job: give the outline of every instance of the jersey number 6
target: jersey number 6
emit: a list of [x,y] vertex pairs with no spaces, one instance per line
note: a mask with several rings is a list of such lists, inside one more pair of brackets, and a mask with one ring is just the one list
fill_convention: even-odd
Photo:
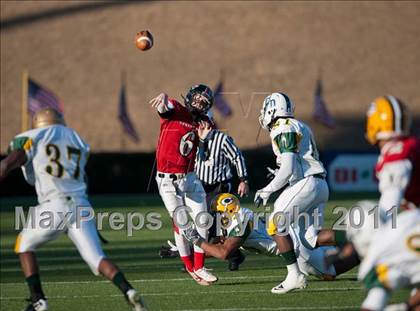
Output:
[[188,156],[191,152],[194,146],[195,132],[191,131],[181,137],[179,148],[179,150],[180,154],[184,156]]

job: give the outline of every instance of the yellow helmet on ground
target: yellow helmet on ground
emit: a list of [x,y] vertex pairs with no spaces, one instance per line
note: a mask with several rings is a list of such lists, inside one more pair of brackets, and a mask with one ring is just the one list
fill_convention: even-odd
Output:
[[240,210],[240,203],[238,198],[234,195],[230,193],[223,193],[216,196],[212,203],[212,210],[216,212],[222,213],[226,213],[231,217]]
[[33,128],[39,128],[44,127],[55,124],[60,124],[65,125],[64,119],[62,114],[56,110],[50,107],[48,107],[40,110],[35,113],[33,117],[32,122]]
[[408,135],[411,124],[410,117],[406,108],[402,101],[393,96],[388,95],[376,98],[371,104],[368,110],[367,115],[366,131],[365,135],[367,140],[374,145],[380,140],[388,139],[406,135]]

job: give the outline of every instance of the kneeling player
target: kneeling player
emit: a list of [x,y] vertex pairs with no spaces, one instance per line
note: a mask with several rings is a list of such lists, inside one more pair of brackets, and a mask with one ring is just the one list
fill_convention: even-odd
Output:
[[[62,233],[66,233],[76,246],[80,254],[95,275],[101,274],[114,283],[122,292],[133,310],[142,311],[146,309],[139,295],[127,280],[119,269],[113,262],[106,258],[101,247],[94,219],[87,220],[87,214],[94,214],[86,193],[85,168],[89,151],[89,147],[73,129],[66,127],[61,114],[51,108],[45,108],[36,113],[33,120],[34,129],[16,136],[10,145],[10,153],[0,164],[0,181],[4,179],[12,170],[21,166],[28,183],[35,186],[38,197],[39,204],[29,216],[28,223],[18,236],[15,247],[15,251],[19,256],[23,272],[30,291],[31,301],[26,310],[44,311],[48,309],[47,300],[42,290],[35,250],[44,244],[56,238]],[[48,227],[42,222],[44,215],[53,215]],[[86,214],[78,216],[79,212]]]
[[[213,202],[212,209],[220,215],[215,220],[221,220],[223,229],[222,234],[223,243],[213,244],[207,242],[200,238],[194,228],[190,228],[184,231],[184,235],[191,241],[205,250],[206,254],[223,260],[227,259],[237,250],[241,247],[249,251],[256,251],[263,254],[277,256],[281,256],[275,241],[267,232],[265,224],[259,219],[256,220],[253,212],[249,209],[241,207],[238,199],[234,194],[225,193],[217,196]],[[306,275],[311,275],[326,280],[330,280],[334,279],[336,275],[346,271],[338,271],[332,266],[326,269],[324,260],[326,256],[327,251],[335,249],[334,247],[322,247],[311,250],[304,246],[299,237],[299,228],[297,227],[290,227],[289,233],[293,241],[300,271]]]

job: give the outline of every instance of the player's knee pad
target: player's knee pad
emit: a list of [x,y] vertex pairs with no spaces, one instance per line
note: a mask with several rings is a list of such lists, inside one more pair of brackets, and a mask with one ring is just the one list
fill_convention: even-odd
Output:
[[268,224],[268,227],[266,228],[267,232],[270,236],[273,236],[277,234],[277,226],[272,219],[271,219]]
[[21,249],[21,245],[22,235],[19,233],[16,239],[15,245],[14,247],[14,251],[17,255],[18,254],[22,252]]
[[267,233],[271,236],[273,236],[277,234],[280,234],[287,233],[290,225],[290,222],[288,218],[285,214],[281,212],[277,212],[277,213],[272,214],[269,220],[268,225],[266,229]]
[[14,251],[17,254],[34,251],[39,245],[45,243],[45,241],[39,241],[35,236],[31,236],[31,234],[30,234],[22,232],[18,234],[18,235],[15,242]]

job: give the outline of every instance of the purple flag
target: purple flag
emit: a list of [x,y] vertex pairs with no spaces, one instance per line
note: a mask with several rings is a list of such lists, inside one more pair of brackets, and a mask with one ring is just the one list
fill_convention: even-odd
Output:
[[28,110],[31,115],[33,115],[39,110],[43,108],[49,107],[53,108],[63,114],[63,105],[60,99],[51,91],[37,83],[33,80],[29,78],[28,81],[28,97],[27,101],[28,105]]
[[139,142],[139,137],[136,130],[133,125],[133,124],[130,119],[128,114],[126,101],[125,90],[125,84],[123,83],[120,91],[119,104],[119,111],[118,116],[122,124],[124,130],[126,134],[130,136],[135,142]]
[[214,107],[225,117],[231,116],[233,112],[231,108],[224,98],[223,95],[223,82],[221,81],[216,87],[214,93]]
[[334,128],[335,126],[335,122],[331,115],[327,109],[326,104],[323,98],[322,91],[322,83],[320,79],[317,82],[317,86],[316,86],[314,102],[315,105],[313,115],[314,120],[315,120],[330,128]]

